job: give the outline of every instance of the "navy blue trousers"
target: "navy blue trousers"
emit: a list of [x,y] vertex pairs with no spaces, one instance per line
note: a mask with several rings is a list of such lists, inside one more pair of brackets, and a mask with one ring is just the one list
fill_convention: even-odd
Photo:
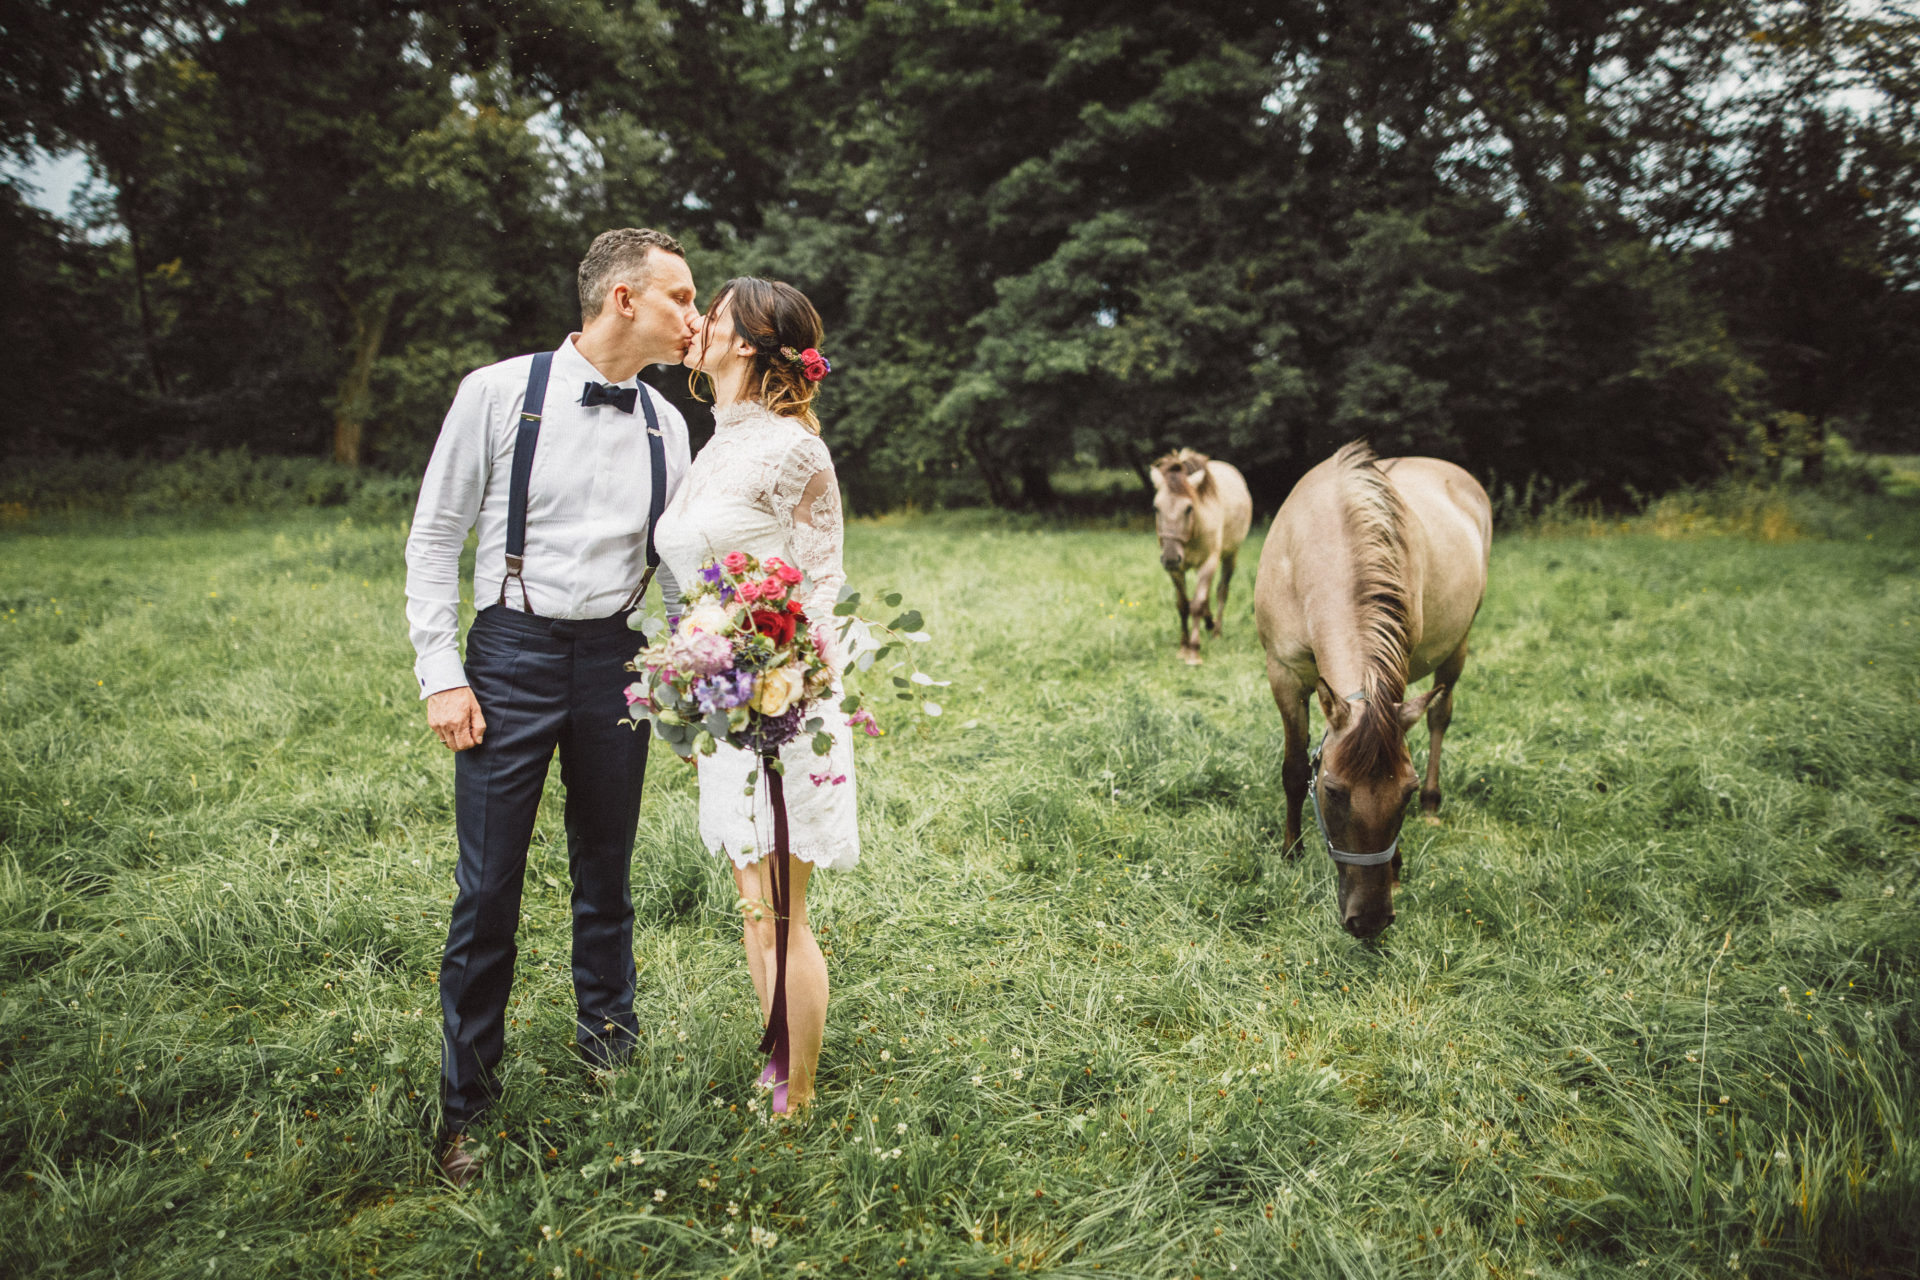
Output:
[[625,1055],[635,1045],[633,931],[629,868],[637,824],[649,733],[620,725],[628,710],[623,690],[636,677],[624,668],[644,642],[622,615],[598,620],[557,620],[533,616],[496,605],[480,612],[469,631],[464,666],[486,722],[483,744],[455,755],[455,798],[458,845],[457,890],[440,977],[443,1017],[442,1107],[444,1128],[457,1132],[471,1125],[496,1095],[527,853],[548,768],[556,749],[561,761],[572,898],[572,966],[577,1012],[576,1040],[590,1061],[606,1063]]

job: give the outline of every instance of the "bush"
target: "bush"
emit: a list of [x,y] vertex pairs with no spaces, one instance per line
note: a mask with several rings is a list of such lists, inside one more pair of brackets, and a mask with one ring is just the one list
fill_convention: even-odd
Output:
[[194,451],[168,463],[104,456],[30,463],[0,479],[0,512],[11,521],[52,514],[139,515],[284,510],[297,507],[346,508],[357,514],[376,517],[400,517],[410,512],[418,487],[417,478],[352,469],[330,461],[310,458],[257,456],[242,448],[216,452]]

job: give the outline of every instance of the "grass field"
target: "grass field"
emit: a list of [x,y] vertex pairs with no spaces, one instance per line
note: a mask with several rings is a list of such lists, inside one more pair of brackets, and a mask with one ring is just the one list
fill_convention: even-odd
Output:
[[1449,739],[1444,825],[1410,827],[1409,883],[1381,946],[1356,945],[1336,924],[1325,856],[1280,856],[1279,725],[1260,674],[1247,575],[1203,669],[1182,667],[1150,534],[960,514],[855,527],[848,562],[860,586],[901,585],[927,614],[947,712],[862,747],[863,864],[818,878],[814,909],[834,976],[820,1104],[805,1122],[773,1128],[756,1112],[755,1007],[737,944],[732,885],[699,846],[689,774],[656,756],[634,867],[642,1050],[606,1093],[573,1064],[564,839],[550,803],[532,851],[505,1080],[480,1188],[453,1195],[431,1176],[427,1140],[438,1055],[437,967],[452,884],[451,768],[414,699],[402,615],[401,529],[305,514],[248,523],[17,524],[0,534],[0,1266],[6,1276],[1232,1276],[1910,1275],[1920,1244],[1920,1161],[1913,1150],[1920,1022],[1919,510],[1886,502],[1758,537],[1659,537],[1650,523],[1502,539]]

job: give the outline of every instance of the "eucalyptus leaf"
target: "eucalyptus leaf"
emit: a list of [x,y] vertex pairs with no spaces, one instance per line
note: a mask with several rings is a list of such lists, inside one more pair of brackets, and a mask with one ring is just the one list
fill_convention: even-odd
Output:
[[813,735],[812,744],[815,755],[824,756],[830,753],[833,743],[832,735],[825,732],[819,732]]
[[920,611],[910,610],[900,615],[888,624],[887,629],[896,631],[911,632],[917,631],[923,626],[923,619]]
[[882,597],[882,601],[884,605],[890,608],[897,607],[901,604],[902,598],[901,594],[897,592],[889,592]]
[[926,701],[922,703],[922,709],[925,714],[930,717],[939,717],[943,712],[942,707],[937,703],[930,701]]

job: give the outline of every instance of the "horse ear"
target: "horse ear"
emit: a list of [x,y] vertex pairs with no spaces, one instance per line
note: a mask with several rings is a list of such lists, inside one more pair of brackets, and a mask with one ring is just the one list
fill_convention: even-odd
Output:
[[1164,474],[1157,465],[1149,470],[1152,486],[1156,493],[1164,492],[1166,488],[1166,480]]
[[1433,699],[1443,691],[1444,687],[1437,684],[1426,692],[1414,698],[1403,701],[1397,709],[1397,719],[1403,731],[1411,729],[1426,712]]
[[1344,730],[1350,715],[1350,705],[1346,700],[1339,698],[1323,676],[1317,680],[1316,691],[1323,716],[1332,731],[1339,732]]

